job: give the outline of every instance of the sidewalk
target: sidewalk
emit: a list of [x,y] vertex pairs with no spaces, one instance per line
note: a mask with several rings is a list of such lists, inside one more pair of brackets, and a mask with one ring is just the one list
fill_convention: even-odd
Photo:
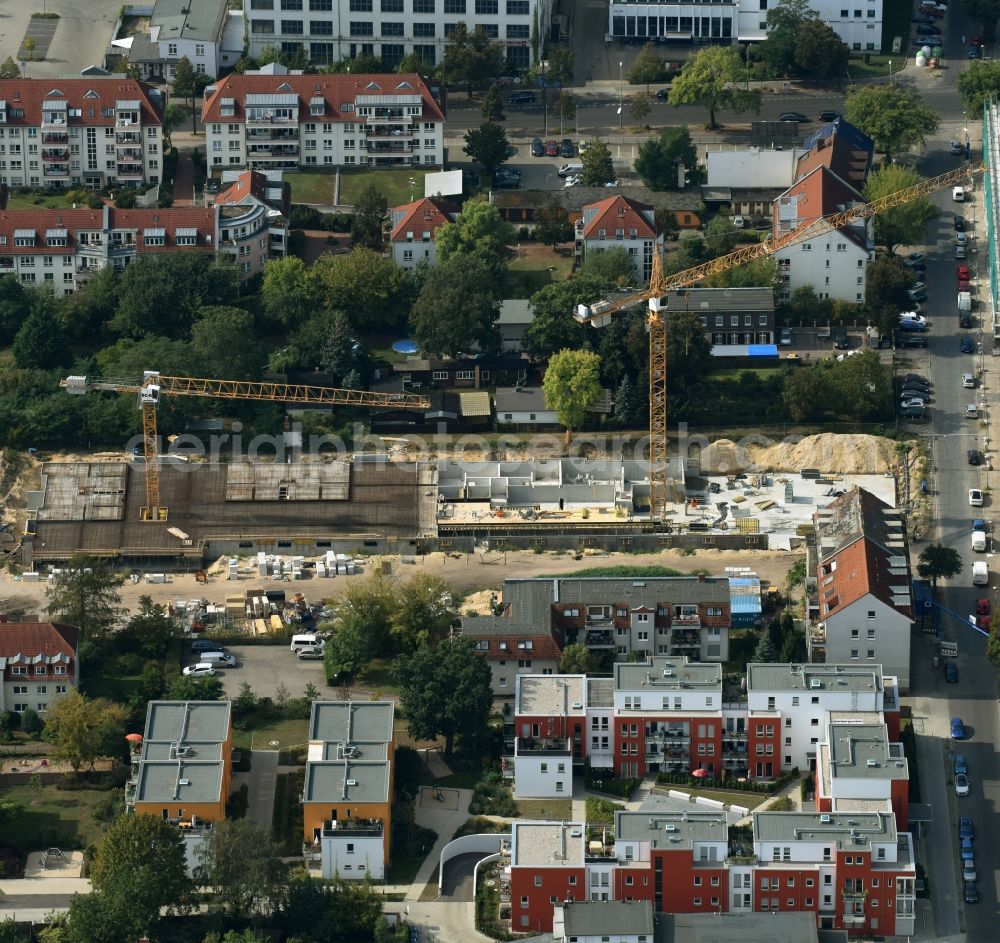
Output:
[[173,206],[192,206],[194,201],[194,167],[190,149],[185,148],[179,151],[179,157],[174,180],[173,193]]

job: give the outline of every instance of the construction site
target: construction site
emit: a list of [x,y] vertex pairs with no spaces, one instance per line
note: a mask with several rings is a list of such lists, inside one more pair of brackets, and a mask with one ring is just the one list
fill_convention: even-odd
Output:
[[[20,562],[30,569],[63,563],[78,551],[148,570],[197,569],[221,558],[246,561],[263,553],[314,560],[332,553],[352,555],[417,554],[437,550],[470,551],[486,548],[645,550],[692,548],[793,550],[800,547],[816,512],[852,486],[861,486],[896,506],[898,477],[888,465],[892,443],[864,436],[844,437],[825,468],[782,469],[780,464],[825,456],[806,442],[758,453],[737,459],[727,446],[691,459],[669,461],[667,503],[661,516],[650,516],[648,462],[622,459],[549,459],[475,462],[451,459],[404,461],[388,454],[356,455],[351,459],[286,463],[201,463],[159,459],[158,519],[148,519],[147,468],[142,460],[50,462],[39,467],[39,487],[25,491]],[[868,455],[869,473],[856,472],[858,455]]]

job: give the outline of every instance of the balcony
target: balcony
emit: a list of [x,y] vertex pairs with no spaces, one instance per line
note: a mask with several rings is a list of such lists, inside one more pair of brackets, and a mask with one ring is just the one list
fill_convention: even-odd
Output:
[[68,142],[68,135],[65,131],[61,132],[56,131],[52,132],[43,133],[42,138],[43,145],[56,144],[64,144]]
[[681,630],[674,629],[671,636],[671,644],[685,646],[700,646],[700,633],[695,631]]
[[381,137],[395,138],[408,135],[414,135],[419,133],[419,126],[415,125],[407,126],[385,125],[371,125],[367,127],[366,138],[371,139]]
[[119,180],[126,179],[142,179],[143,175],[143,169],[141,163],[119,162],[117,165],[117,176]]
[[65,129],[67,126],[67,118],[65,112],[43,112],[42,125],[42,129]]
[[266,127],[264,128],[251,128],[247,129],[246,136],[248,142],[259,141],[298,140],[298,129],[285,127]]
[[671,622],[672,626],[686,626],[700,628],[701,624],[700,615],[697,612],[693,613],[674,613]]
[[256,114],[250,113],[247,117],[246,122],[247,126],[265,127],[272,126],[289,126],[298,124],[298,118],[297,113],[288,113]]
[[5,256],[0,258],[0,273],[9,273],[15,271],[15,261],[13,257]]
[[67,162],[62,163],[48,163],[43,166],[43,176],[48,177],[69,177],[69,166]]
[[43,162],[60,162],[65,163],[68,159],[69,155],[68,148],[63,147],[43,150],[40,155]]
[[143,157],[142,147],[134,144],[128,144],[126,145],[118,145],[116,149],[116,159],[119,161],[130,161],[141,162]]
[[293,158],[297,160],[298,154],[298,145],[288,145],[272,146],[260,144],[250,145],[248,156],[253,159],[284,158]]
[[415,146],[415,141],[381,142],[366,141],[366,152],[370,154],[408,154]]
[[141,145],[141,133],[138,129],[131,131],[116,131],[116,143],[118,146],[137,145]]
[[533,755],[543,755],[566,756],[570,755],[571,749],[570,740],[563,738],[517,738],[516,749],[516,754],[520,756]]
[[381,837],[383,833],[383,822],[378,819],[351,819],[324,821],[321,837],[328,839],[344,838],[362,836]]
[[376,125],[380,122],[412,122],[414,116],[407,114],[403,108],[374,108],[371,115],[366,116],[365,123],[369,125]]
[[587,647],[596,648],[613,648],[615,644],[613,633],[609,630],[604,631],[598,630],[588,630],[585,634],[585,643]]

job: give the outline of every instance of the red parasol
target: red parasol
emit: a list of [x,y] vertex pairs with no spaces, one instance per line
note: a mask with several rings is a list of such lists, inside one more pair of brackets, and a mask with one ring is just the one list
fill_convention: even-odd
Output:
[[708,769],[700,768],[692,771],[691,775],[696,778],[706,778],[712,775]]
[[142,742],[143,738],[142,734],[134,733],[130,733],[125,736],[125,739],[129,742],[134,743],[138,743]]

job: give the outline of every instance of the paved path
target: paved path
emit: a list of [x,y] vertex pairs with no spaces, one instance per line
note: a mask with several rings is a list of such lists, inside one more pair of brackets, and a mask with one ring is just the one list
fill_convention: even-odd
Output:
[[179,151],[179,158],[174,181],[173,194],[174,198],[173,202],[175,206],[192,206],[194,201],[194,166],[190,150],[184,149]]
[[253,750],[251,760],[251,771],[243,773],[237,773],[234,777],[234,786],[237,788],[245,782],[248,786],[248,806],[246,818],[270,830],[272,823],[276,779],[278,771],[278,752]]

